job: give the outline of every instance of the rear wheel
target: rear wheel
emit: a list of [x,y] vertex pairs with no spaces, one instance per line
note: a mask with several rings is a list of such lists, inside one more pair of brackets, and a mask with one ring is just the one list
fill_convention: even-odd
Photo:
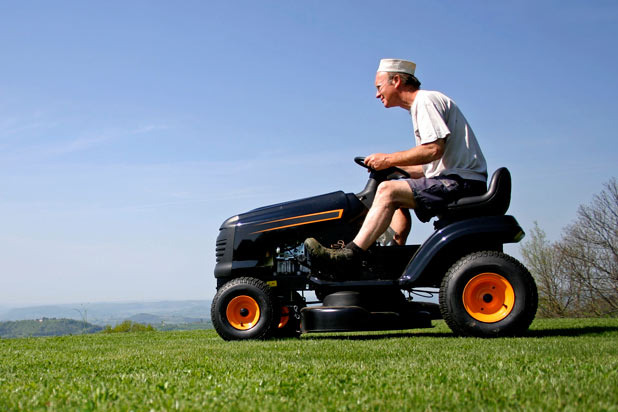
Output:
[[257,339],[266,339],[273,335],[280,321],[279,307],[276,303],[276,299],[272,293],[271,288],[261,280],[253,278],[236,278],[225,284],[219,289],[213,300],[211,308],[211,316],[215,329],[222,338],[226,340]]
[[503,253],[492,251],[484,251],[470,254],[461,259],[452,266],[443,279],[439,297],[441,313],[449,327],[458,335],[487,337],[494,336],[513,336],[522,334],[527,330],[535,316],[538,303],[537,290],[534,280],[526,268],[517,260]]
[[283,296],[279,297],[281,311],[280,312],[280,319],[276,330],[274,336],[278,338],[297,337],[301,335],[300,316],[300,312],[302,308],[306,306],[305,301],[299,293],[294,291],[286,300]]

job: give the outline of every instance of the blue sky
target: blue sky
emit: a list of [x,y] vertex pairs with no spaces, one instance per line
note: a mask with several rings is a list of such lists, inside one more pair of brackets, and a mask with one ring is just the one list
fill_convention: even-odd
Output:
[[[339,190],[355,193],[363,187],[367,174],[352,162],[353,156],[406,149],[413,145],[410,116],[402,109],[385,110],[375,98],[373,80],[380,57],[413,59],[424,88],[443,91],[457,102],[475,130],[491,170],[506,165],[512,172],[514,184],[511,212],[528,231],[536,220],[552,240],[560,237],[562,228],[573,221],[578,205],[589,202],[611,176],[618,176],[616,130],[618,4],[613,1],[472,1],[396,2],[336,1],[279,2],[133,1],[85,2],[8,1],[0,2],[0,236],[0,306],[49,303],[211,298],[214,294],[214,243],[220,223],[229,216],[264,205]],[[410,243],[420,243],[432,229],[415,221]]]

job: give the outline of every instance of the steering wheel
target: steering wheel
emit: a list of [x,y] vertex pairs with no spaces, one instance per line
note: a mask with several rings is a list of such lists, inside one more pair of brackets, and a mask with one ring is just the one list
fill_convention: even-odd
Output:
[[402,169],[398,167],[390,167],[386,169],[378,171],[376,171],[368,166],[364,163],[365,157],[361,157],[359,156],[354,158],[354,162],[360,166],[365,168],[372,172],[380,173],[384,173],[387,176],[392,174],[393,173],[397,173],[402,175],[406,178],[410,178],[410,177],[409,173]]

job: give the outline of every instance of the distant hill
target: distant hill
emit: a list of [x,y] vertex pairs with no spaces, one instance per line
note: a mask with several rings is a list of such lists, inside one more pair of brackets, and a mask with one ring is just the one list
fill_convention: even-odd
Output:
[[145,324],[150,324],[154,326],[169,324],[201,323],[206,321],[210,321],[210,316],[208,319],[200,318],[195,318],[179,316],[170,316],[156,315],[148,313],[139,313],[126,319],[135,322]]
[[160,316],[144,313],[140,313],[127,318],[127,320],[143,324],[158,324],[162,322],[162,318]]
[[0,322],[0,338],[38,337],[49,336],[75,335],[82,334],[95,333],[100,332],[103,328],[99,326],[71,319],[53,319],[44,318],[36,320],[27,320]]
[[[162,323],[182,323],[205,322],[210,321],[210,300],[189,300],[184,301],[135,302],[123,303],[101,303],[71,304],[36,306],[7,309],[3,314],[0,310],[0,321],[9,321],[28,320],[46,318],[62,318],[83,321],[102,326],[109,325],[114,325],[127,319],[143,323],[151,323],[156,326]],[[146,314],[153,316],[151,322],[144,322],[131,317]]]

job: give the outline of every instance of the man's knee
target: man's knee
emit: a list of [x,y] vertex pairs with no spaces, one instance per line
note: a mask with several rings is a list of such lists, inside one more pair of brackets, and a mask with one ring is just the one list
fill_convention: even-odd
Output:
[[394,185],[389,180],[384,182],[380,183],[377,189],[376,194],[376,199],[388,203],[392,203],[394,199],[394,192],[395,194]]
[[383,182],[378,186],[374,202],[391,206],[398,208],[414,208],[415,206],[414,195],[410,187],[407,182],[400,180],[395,180],[393,181],[387,181]]

